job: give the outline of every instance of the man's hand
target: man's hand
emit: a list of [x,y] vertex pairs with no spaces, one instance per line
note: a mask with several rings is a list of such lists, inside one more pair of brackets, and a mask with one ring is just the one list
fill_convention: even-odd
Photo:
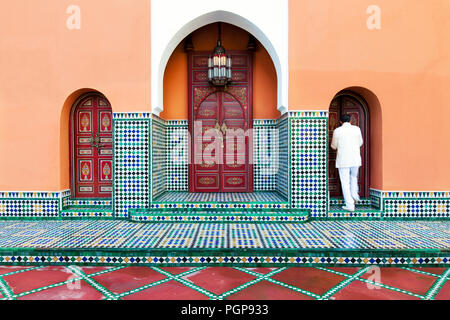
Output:
[[331,147],[333,150],[337,150],[337,144],[336,137],[333,131],[333,136],[332,140]]

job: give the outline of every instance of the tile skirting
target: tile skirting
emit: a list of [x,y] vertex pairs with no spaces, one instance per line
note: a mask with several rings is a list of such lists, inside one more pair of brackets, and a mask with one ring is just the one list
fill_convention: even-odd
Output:
[[428,191],[413,192],[409,191],[383,191],[374,189],[370,189],[370,194],[372,201],[372,205],[377,206],[383,213],[384,218],[420,219],[427,219],[434,218],[439,219],[446,218],[450,218],[450,192],[446,191],[438,191],[440,192]]
[[37,191],[31,192],[27,191],[7,192],[0,192],[0,218],[55,218],[59,216],[59,213],[63,206],[63,202],[70,194],[70,190],[62,190],[64,191],[54,192]]
[[268,252],[264,254],[249,252],[243,254],[239,251],[215,254],[198,252],[183,253],[133,252],[129,250],[122,252],[103,250],[92,251],[46,250],[5,252],[0,249],[0,265],[30,266],[39,265],[69,265],[92,266],[149,266],[170,267],[193,266],[250,267],[361,267],[369,266],[392,267],[450,267],[450,256],[445,253],[419,252],[383,252],[385,253],[351,251],[347,252],[303,252],[283,254],[279,252],[272,254]]
[[[340,212],[327,207],[326,215],[318,216],[311,215],[311,219],[324,219],[363,218],[371,219],[375,218],[388,219],[422,219],[426,220],[435,219],[440,220],[450,218],[450,197],[446,197],[450,192],[396,192],[380,191],[371,189],[370,199],[364,199],[363,204],[372,206],[375,210],[354,213]],[[65,190],[60,192],[0,192],[0,219],[5,218],[31,219],[38,218],[67,218],[71,217],[86,218],[96,218],[100,217],[113,218],[128,218],[119,210],[111,209],[108,214],[93,210],[88,214],[83,210],[73,210],[69,213],[63,213],[64,208],[75,206],[110,206],[114,200],[92,199],[70,199],[70,190]],[[206,209],[216,207],[233,209],[246,208],[261,208],[284,209],[290,207],[289,201],[277,203],[265,202],[246,203],[241,201],[235,203],[219,204],[221,203],[199,201],[195,202],[167,203],[159,201],[152,202],[139,201],[139,206],[127,204],[125,200],[121,200],[122,205],[135,209],[156,208],[162,209],[178,207],[187,208],[202,208]],[[330,205],[341,203],[339,199],[330,199]],[[305,205],[304,209],[312,209]]]

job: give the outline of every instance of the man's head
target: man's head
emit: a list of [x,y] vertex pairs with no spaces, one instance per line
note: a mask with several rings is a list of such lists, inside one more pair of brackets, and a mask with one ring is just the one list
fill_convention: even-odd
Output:
[[341,123],[345,123],[350,122],[351,119],[349,115],[347,114],[342,114],[340,118]]

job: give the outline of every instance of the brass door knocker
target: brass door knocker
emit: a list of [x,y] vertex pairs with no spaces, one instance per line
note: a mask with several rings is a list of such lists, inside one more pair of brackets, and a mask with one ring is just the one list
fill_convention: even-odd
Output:
[[100,143],[100,138],[98,133],[96,133],[95,139],[94,137],[92,133],[91,132],[91,136],[90,140],[91,146],[97,148],[97,153],[99,150],[99,148],[103,148],[104,146],[104,145]]

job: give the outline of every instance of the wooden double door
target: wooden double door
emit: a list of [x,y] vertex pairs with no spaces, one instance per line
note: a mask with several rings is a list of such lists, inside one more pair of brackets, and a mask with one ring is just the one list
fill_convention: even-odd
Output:
[[[348,114],[351,118],[351,124],[360,127],[362,133],[364,144],[361,150],[362,165],[360,169],[358,177],[359,195],[362,197],[368,197],[368,164],[369,157],[368,153],[369,149],[368,128],[368,114],[367,105],[363,99],[357,95],[352,93],[344,93],[337,96],[331,103],[329,111],[329,129],[330,145],[333,132],[336,128],[340,126],[339,122],[341,114]],[[336,162],[337,152],[329,147],[329,189],[331,197],[342,197],[342,190],[340,182],[339,173],[338,169],[336,169]]]
[[84,96],[78,100],[72,108],[70,126],[71,160],[71,187],[72,197],[79,198],[111,198],[112,194],[112,174],[113,170],[112,157],[112,110],[109,101],[102,94],[93,93]]
[[189,173],[189,192],[253,192],[252,155],[252,138],[251,134],[252,126],[252,76],[251,72],[252,60],[251,52],[231,52],[233,63],[233,84],[226,87],[218,88],[209,85],[207,75],[209,53],[196,52],[189,54],[189,127],[191,138]]

